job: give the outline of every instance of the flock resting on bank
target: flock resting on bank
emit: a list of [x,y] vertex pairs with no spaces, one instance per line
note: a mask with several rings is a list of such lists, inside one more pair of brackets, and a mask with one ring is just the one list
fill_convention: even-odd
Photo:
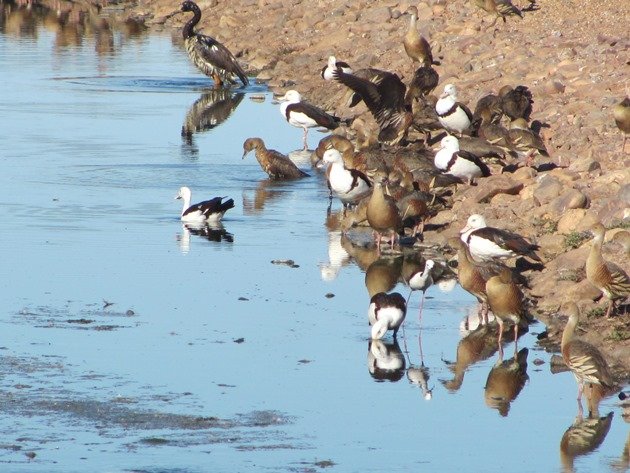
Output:
[[[410,20],[403,41],[405,52],[413,62],[419,65],[409,83],[405,84],[396,73],[372,68],[356,69],[331,55],[319,74],[325,81],[338,81],[350,90],[349,107],[364,103],[379,127],[376,139],[369,137],[354,142],[335,133],[321,140],[312,158],[314,166],[326,166],[326,177],[330,195],[339,198],[353,225],[365,221],[372,229],[379,254],[383,235],[388,238],[393,252],[397,240],[407,229],[414,239],[423,232],[424,222],[445,205],[449,187],[455,185],[473,185],[476,179],[491,175],[491,165],[497,162],[506,170],[505,159],[512,159],[518,165],[532,166],[536,156],[550,157],[539,132],[542,124],[535,121],[530,124],[533,101],[531,91],[523,85],[505,87],[480,99],[473,111],[459,101],[456,86],[447,83],[438,99],[431,94],[439,83],[439,74],[433,66],[442,65],[432,54],[430,44],[417,30],[417,8],[412,6],[407,10]],[[487,325],[489,312],[493,313],[499,325],[497,342],[501,359],[504,323],[513,324],[515,358],[519,333],[525,331],[532,320],[520,285],[527,281],[514,269],[502,261],[521,256],[542,264],[537,246],[519,235],[487,225],[482,215],[471,215],[458,237],[447,242],[457,252],[459,284],[479,301],[479,317]],[[213,79],[216,87],[239,82],[246,87],[249,82],[246,73],[231,52],[214,38],[194,31],[202,12],[194,2],[187,0],[181,6],[181,11],[194,13],[182,30],[187,53],[195,66]],[[578,402],[585,387],[614,389],[614,381],[604,357],[596,347],[574,337],[581,312],[575,303],[567,302],[564,310],[569,316],[561,341],[561,356],[578,381]],[[587,279],[609,300],[606,317],[613,316],[618,301],[624,301],[630,294],[630,279],[624,269],[602,258],[602,246],[606,229],[598,223],[592,229],[591,250],[585,263]],[[289,90],[279,99],[281,112],[289,124],[303,129],[303,146],[306,151],[309,128],[332,130],[349,123],[305,101],[297,90]],[[406,316],[407,300],[399,293],[379,292],[371,298],[368,313],[372,339],[381,339],[390,329],[395,337]],[[284,154],[267,148],[261,138],[248,138],[243,145],[243,159],[252,150],[264,172],[272,179],[297,179],[309,176]],[[191,205],[191,189],[182,187],[176,197],[184,202],[180,220],[190,223],[217,223],[234,204],[233,200],[218,197]],[[508,0],[474,0],[475,4],[492,15],[505,21],[508,16],[522,17],[522,12]],[[425,292],[433,282],[431,272],[435,263],[427,259],[424,268],[410,275],[407,281],[410,289]],[[630,98],[626,98],[613,108],[614,120],[623,134],[623,153],[630,128]],[[410,143],[407,139],[411,128],[425,134],[424,144]],[[444,135],[436,152],[429,147],[435,131]],[[530,1],[529,11],[536,10],[535,2]]]

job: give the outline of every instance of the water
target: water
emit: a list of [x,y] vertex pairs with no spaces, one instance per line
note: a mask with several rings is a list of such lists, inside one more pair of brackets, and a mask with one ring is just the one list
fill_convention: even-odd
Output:
[[[570,373],[550,375],[549,354],[537,345],[535,335],[545,329],[540,323],[519,340],[519,348],[528,347],[527,380],[505,414],[485,404],[484,387],[497,358],[492,349],[482,361],[455,363],[461,319],[476,307],[474,299],[458,287],[449,292],[429,288],[420,332],[417,316],[420,295],[412,295],[404,337],[368,346],[366,272],[328,241],[339,239],[326,228],[327,191],[322,176],[313,170],[310,178],[292,182],[270,183],[251,155],[242,160],[242,142],[249,136],[261,136],[269,147],[286,152],[301,146],[301,131],[286,124],[263,86],[255,85],[220,98],[231,112],[223,123],[205,122],[182,139],[181,132],[191,108],[213,93],[171,38],[111,31],[104,49],[94,31],[69,42],[67,29],[45,28],[40,15],[5,9],[0,39],[3,86],[0,93],[1,200],[2,292],[0,370],[0,460],[2,472],[95,472],[308,471],[460,471],[560,471],[572,461],[560,455],[560,439],[576,418],[576,385]],[[193,188],[193,201],[218,195],[234,197],[237,206],[226,214],[223,231],[208,237],[189,233],[179,222],[180,201],[172,200],[181,184]],[[611,471],[619,463],[629,431],[614,397],[600,405],[601,416],[614,412],[609,432],[598,448],[573,460],[576,471]],[[430,374],[431,399],[405,377],[405,369],[421,364],[418,334],[422,336],[423,361]],[[322,134],[310,131],[309,144],[313,148]],[[295,267],[270,262],[292,258]],[[265,102],[251,100],[263,93]]]

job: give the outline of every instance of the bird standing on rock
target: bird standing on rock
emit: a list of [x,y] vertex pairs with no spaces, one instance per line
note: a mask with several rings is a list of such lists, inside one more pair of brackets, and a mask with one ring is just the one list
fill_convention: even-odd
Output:
[[458,100],[457,88],[452,84],[445,84],[444,90],[435,106],[439,121],[446,130],[450,132],[455,132],[460,135],[470,127],[473,119],[473,115],[469,108]]
[[622,152],[626,151],[625,150],[625,146],[627,138],[630,133],[630,97],[626,97],[624,100],[617,104],[613,108],[613,115],[615,122],[617,126],[623,134]]
[[519,16],[522,20],[523,16],[520,10],[512,4],[510,0],[474,0],[474,3],[488,13],[496,15],[496,17],[490,26],[491,27],[495,25],[498,18],[501,18],[505,24],[507,16]]
[[321,127],[331,130],[336,129],[339,125],[341,119],[328,114],[320,108],[303,101],[301,96],[297,90],[288,90],[284,96],[278,98],[280,105],[280,111],[290,125],[304,129],[303,142],[304,150],[308,150],[307,138],[308,128]]
[[575,330],[578,323],[580,314],[579,309],[575,303],[569,302],[566,306],[566,310],[569,315],[569,318],[562,334],[561,349],[562,356],[567,366],[575,376],[578,387],[578,394],[577,399],[581,409],[581,398],[586,383],[600,385],[606,388],[610,388],[614,386],[614,382],[607,363],[600,351],[594,346],[586,342],[574,338]]
[[477,156],[465,151],[460,150],[459,141],[455,136],[446,136],[441,141],[440,147],[434,158],[434,163],[435,167],[444,173],[456,177],[469,184],[472,184],[474,179],[482,176],[486,177],[490,175],[490,171],[487,165]]
[[193,12],[193,17],[184,26],[182,32],[185,44],[186,50],[193,64],[202,72],[213,79],[216,86],[221,87],[225,81],[234,85],[237,76],[245,87],[249,82],[245,73],[232,53],[222,44],[212,37],[195,32],[194,28],[201,19],[201,12],[198,6],[192,1],[188,0],[182,3],[181,12]]
[[406,10],[410,15],[410,21],[408,29],[403,41],[404,48],[408,56],[415,62],[420,62],[423,66],[440,65],[440,62],[433,60],[431,49],[429,42],[418,32],[417,27],[418,12],[417,7],[411,6]]
[[539,256],[534,252],[540,247],[529,242],[521,236],[502,229],[487,226],[486,222],[483,216],[478,214],[473,214],[468,218],[466,226],[460,231],[461,239],[468,247],[471,255],[478,260],[506,259],[521,255],[526,256],[537,261],[541,261]]
[[243,145],[243,160],[250,151],[254,150],[256,158],[263,170],[268,174],[271,179],[294,179],[308,176],[308,174],[299,169],[290,158],[275,150],[266,148],[262,139],[254,137],[246,139]]
[[609,300],[609,305],[606,313],[606,317],[610,316],[614,308],[616,299],[622,300],[630,296],[630,278],[622,268],[615,264],[604,260],[601,252],[606,230],[602,224],[598,222],[591,230],[593,237],[589,254],[586,263],[586,273],[587,279],[605,295]]

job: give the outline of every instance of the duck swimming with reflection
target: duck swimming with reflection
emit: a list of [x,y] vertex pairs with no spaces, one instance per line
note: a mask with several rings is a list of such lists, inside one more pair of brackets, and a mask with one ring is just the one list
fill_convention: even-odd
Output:
[[234,207],[234,202],[232,198],[224,201],[225,197],[217,197],[191,205],[191,200],[192,192],[187,186],[182,186],[174,198],[183,200],[183,206],[181,214],[181,221],[191,223],[201,223],[206,222],[215,223],[220,221],[228,210]]
[[201,10],[194,1],[187,0],[182,3],[181,8],[181,12],[192,12],[193,16],[184,26],[182,32],[187,53],[195,66],[202,72],[214,80],[215,86],[220,87],[226,82],[231,84],[235,83],[237,78],[241,81],[244,86],[248,86],[249,81],[244,71],[241,67],[232,53],[223,45],[213,37],[201,34],[194,31],[195,26],[198,24],[201,18]]

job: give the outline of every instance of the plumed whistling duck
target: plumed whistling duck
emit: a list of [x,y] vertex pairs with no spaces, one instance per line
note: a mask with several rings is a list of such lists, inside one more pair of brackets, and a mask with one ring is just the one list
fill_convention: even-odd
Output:
[[415,62],[420,62],[423,66],[440,65],[440,62],[433,60],[431,49],[429,42],[418,32],[417,27],[418,11],[415,6],[411,6],[406,10],[410,15],[410,21],[408,29],[403,41],[404,48],[408,56]]
[[245,87],[249,82],[245,73],[232,53],[223,45],[214,38],[195,32],[194,28],[199,22],[201,18],[201,12],[197,4],[190,0],[187,0],[182,3],[181,12],[193,12],[193,16],[185,25],[182,31],[186,49],[189,56],[194,65],[202,72],[208,76],[213,78],[215,85],[220,87],[224,82],[235,83],[237,76]]
[[625,97],[624,100],[617,104],[613,108],[613,115],[615,122],[617,126],[623,134],[622,152],[626,151],[625,150],[625,146],[627,138],[630,133],[630,97]]
[[290,158],[275,150],[271,149],[267,149],[262,139],[254,137],[246,139],[243,145],[244,152],[243,159],[250,151],[254,150],[256,158],[263,170],[268,174],[271,179],[294,179],[308,176],[308,174],[299,169]]

